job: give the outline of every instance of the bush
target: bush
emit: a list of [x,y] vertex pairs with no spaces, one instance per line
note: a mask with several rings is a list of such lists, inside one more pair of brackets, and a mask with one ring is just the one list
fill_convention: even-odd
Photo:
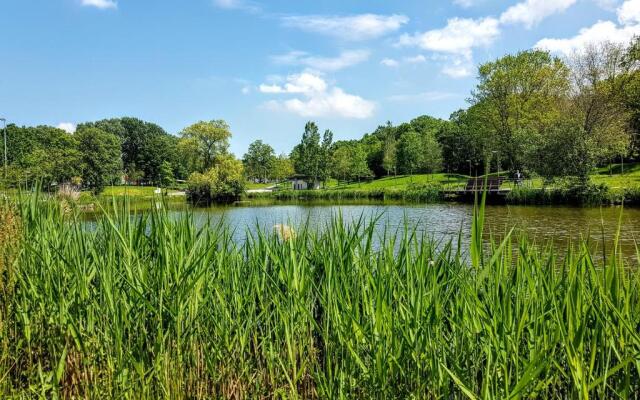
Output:
[[244,170],[241,162],[232,157],[226,156],[217,161],[216,165],[203,174],[201,173],[193,173],[189,178],[187,183],[189,200],[196,203],[209,203],[215,201],[226,201],[236,199],[240,197],[244,191],[245,187]]
[[511,204],[563,204],[586,205],[593,205],[612,204],[617,202],[615,194],[611,192],[608,186],[604,184],[596,184],[577,178],[567,178],[555,181],[555,186],[538,189],[527,187],[516,187],[507,195],[507,202]]

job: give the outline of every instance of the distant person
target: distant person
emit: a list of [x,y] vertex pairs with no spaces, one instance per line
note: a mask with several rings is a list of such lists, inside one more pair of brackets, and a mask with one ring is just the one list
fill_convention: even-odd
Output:
[[522,175],[518,169],[515,174],[515,180],[517,185],[521,185],[522,181]]

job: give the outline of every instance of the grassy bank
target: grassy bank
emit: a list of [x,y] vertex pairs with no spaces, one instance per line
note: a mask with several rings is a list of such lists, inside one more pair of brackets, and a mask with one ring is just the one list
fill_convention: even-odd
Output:
[[377,241],[371,220],[346,227],[339,218],[329,222],[324,234],[300,228],[287,242],[268,231],[260,231],[244,244],[232,243],[229,227],[215,226],[196,229],[192,217],[170,218],[160,208],[132,220],[125,205],[102,215],[93,229],[85,229],[73,214],[65,213],[58,203],[30,198],[2,207],[3,219],[13,221],[11,235],[20,239],[9,246],[0,241],[4,261],[0,284],[0,391],[2,397],[163,398],[512,398],[533,396],[541,398],[627,398],[640,391],[640,274],[637,268],[627,268],[615,248],[602,266],[595,263],[584,245],[565,252],[561,263],[551,251],[537,252],[525,238],[508,238],[489,247],[483,246],[481,211],[474,219],[469,263],[451,245],[441,251],[410,228]]

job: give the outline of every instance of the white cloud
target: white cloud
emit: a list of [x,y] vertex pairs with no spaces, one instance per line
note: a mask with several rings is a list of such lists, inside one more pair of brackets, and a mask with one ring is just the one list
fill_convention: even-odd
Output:
[[432,30],[414,35],[403,35],[400,39],[398,44],[402,46],[416,46],[436,53],[435,59],[445,61],[441,72],[452,78],[461,78],[469,76],[473,68],[472,54],[474,48],[490,46],[500,34],[499,21],[494,18],[489,17],[480,19],[470,19],[454,18],[449,20],[444,28]]
[[417,64],[426,62],[426,58],[422,55],[419,55],[411,57],[407,57],[403,60],[407,63],[412,64]]
[[407,94],[393,95],[388,98],[389,100],[397,102],[412,101],[423,101],[428,102],[437,101],[459,97],[461,96],[454,93],[434,91],[429,91],[420,93],[412,94]]
[[417,46],[423,49],[438,52],[462,55],[466,57],[471,57],[472,49],[476,47],[486,47],[493,43],[500,33],[499,24],[498,20],[494,18],[489,17],[475,20],[473,19],[457,18],[449,19],[446,26],[441,29],[436,29],[413,35],[404,35],[400,38],[399,45],[410,46]]
[[381,60],[380,64],[390,68],[394,68],[398,67],[402,64],[417,64],[424,63],[428,60],[422,55],[415,55],[417,56],[404,57],[401,61],[394,59],[389,58],[385,58]]
[[322,34],[339,38],[343,40],[358,41],[378,38],[385,35],[398,30],[409,21],[409,18],[403,15],[390,15],[390,16],[371,14],[360,14],[362,15],[344,16],[326,16],[320,15],[298,16],[288,16],[282,18],[282,23],[286,26],[296,28],[304,31]]
[[628,0],[623,3],[617,10],[617,14],[619,22],[624,25],[627,25],[640,23],[640,0]]
[[512,6],[500,15],[500,22],[504,24],[522,24],[529,29],[539,23],[544,19],[554,14],[564,11],[576,3],[577,0],[527,0]]
[[273,100],[266,103],[266,107],[270,109],[289,111],[304,117],[315,117],[328,116],[363,119],[372,116],[375,109],[375,104],[358,96],[346,93],[340,87],[330,87],[322,77],[309,71],[288,76],[284,85],[274,84],[261,84],[259,88],[261,92],[271,94],[302,94],[304,98],[296,98],[280,101]]
[[337,71],[363,62],[369,59],[371,53],[367,50],[351,50],[342,52],[336,57],[320,57],[312,56],[305,52],[295,51],[282,55],[271,57],[277,63],[291,65],[301,65],[321,71]]
[[380,63],[381,64],[388,67],[393,67],[391,68],[397,67],[400,65],[398,61],[393,59],[388,58],[384,58]]
[[116,9],[117,7],[117,2],[113,0],[81,0],[81,5],[95,7],[101,9]]
[[271,84],[262,84],[259,86],[259,90],[264,93],[276,94],[281,93],[300,94],[298,93],[306,94],[310,94],[324,92],[326,91],[328,86],[324,79],[322,79],[319,75],[309,72],[303,72],[303,73],[291,75],[287,77],[287,81],[285,85]]
[[568,55],[588,45],[605,41],[625,44],[631,41],[633,37],[640,34],[640,24],[636,25],[618,26],[613,22],[609,21],[599,21],[590,27],[581,29],[577,35],[571,38],[561,39],[546,38],[539,41],[534,47],[554,52]]
[[57,125],[58,130],[59,129],[61,129],[71,134],[73,134],[76,130],[76,124],[68,122],[62,122]]

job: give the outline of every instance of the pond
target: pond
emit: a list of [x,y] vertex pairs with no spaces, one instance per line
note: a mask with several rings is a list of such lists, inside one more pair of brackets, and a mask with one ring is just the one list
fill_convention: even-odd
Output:
[[[377,230],[381,233],[394,231],[403,227],[405,223],[439,242],[457,241],[460,231],[464,249],[468,247],[473,209],[473,205],[452,203],[436,204],[409,204],[370,202],[346,203],[337,204],[325,202],[261,204],[257,202],[231,206],[191,207],[184,205],[172,205],[170,212],[177,217],[186,210],[190,210],[198,224],[217,223],[222,220],[235,229],[235,237],[239,242],[245,239],[246,233],[260,226],[269,230],[276,224],[286,224],[297,227],[306,223],[313,229],[321,229],[333,216],[341,214],[346,223],[354,222],[363,216],[367,221],[378,217]],[[553,206],[486,206],[486,232],[500,238],[514,226],[517,233],[523,233],[540,245],[552,243],[563,252],[570,243],[576,244],[581,238],[588,239],[598,254],[602,254],[602,245],[609,251],[619,225],[621,245],[626,258],[637,264],[635,241],[640,238],[640,209],[616,207],[588,208]]]

